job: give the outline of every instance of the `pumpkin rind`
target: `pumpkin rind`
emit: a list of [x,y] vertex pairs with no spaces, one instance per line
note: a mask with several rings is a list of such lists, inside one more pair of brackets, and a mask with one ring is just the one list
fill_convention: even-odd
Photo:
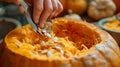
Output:
[[[115,40],[106,32],[96,27],[95,26],[85,22],[79,21],[63,18],[57,18],[53,20],[53,30],[57,37],[58,36],[62,36],[60,37],[68,36],[73,39],[70,40],[75,41],[79,39],[80,38],[76,39],[77,37],[72,38],[73,35],[71,33],[70,35],[63,31],[62,30],[62,29],[66,29],[70,31],[72,31],[72,28],[73,28],[74,32],[78,31],[81,32],[81,36],[90,34],[91,40],[89,40],[95,42],[94,43],[94,44],[91,43],[90,45],[86,44],[85,45],[89,48],[88,50],[84,50],[80,48],[78,49],[82,51],[78,57],[75,56],[69,59],[68,58],[64,59],[48,59],[42,58],[40,59],[33,55],[33,56],[22,55],[18,53],[11,49],[16,49],[14,48],[9,48],[12,47],[10,44],[12,41],[12,37],[16,37],[21,38],[21,37],[26,38],[26,37],[30,39],[35,41],[29,41],[31,42],[24,41],[32,44],[37,43],[38,40],[43,39],[45,38],[34,32],[30,26],[28,25],[25,26],[21,28],[16,29],[10,32],[5,38],[4,44],[1,44],[5,46],[5,47],[1,56],[0,57],[0,66],[3,67],[91,67],[120,67],[120,50]],[[72,25],[74,26],[70,26],[70,25],[74,24]],[[59,27],[63,26],[62,27],[62,28]],[[86,40],[85,42],[87,42]],[[12,45],[14,45],[13,43]],[[80,30],[82,31],[79,31]],[[25,35],[26,34],[28,35]]]

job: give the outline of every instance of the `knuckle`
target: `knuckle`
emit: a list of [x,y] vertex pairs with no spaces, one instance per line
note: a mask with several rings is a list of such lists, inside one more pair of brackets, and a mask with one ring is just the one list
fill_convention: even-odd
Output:
[[43,10],[43,7],[39,6],[41,7],[37,6],[36,5],[36,10],[41,11]]
[[58,6],[56,6],[52,7],[56,10],[59,9]]
[[45,9],[49,11],[52,12],[53,11],[53,7],[49,7]]
[[60,10],[59,8],[56,8],[55,11],[56,12]]

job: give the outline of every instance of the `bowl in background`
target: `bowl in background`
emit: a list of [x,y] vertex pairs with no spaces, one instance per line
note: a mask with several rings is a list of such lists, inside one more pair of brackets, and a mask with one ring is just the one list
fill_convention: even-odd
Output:
[[7,33],[8,33],[12,30],[18,27],[21,27],[21,23],[17,20],[10,18],[1,17],[0,20],[0,42],[1,44],[3,40]]
[[[120,46],[120,32],[118,31],[109,29],[103,26],[106,22],[107,24],[107,21],[111,19],[113,17],[111,17],[103,19],[98,22],[98,26],[112,35],[113,38],[115,39],[119,46]],[[116,19],[120,20],[120,16],[118,17],[119,16],[115,17]]]

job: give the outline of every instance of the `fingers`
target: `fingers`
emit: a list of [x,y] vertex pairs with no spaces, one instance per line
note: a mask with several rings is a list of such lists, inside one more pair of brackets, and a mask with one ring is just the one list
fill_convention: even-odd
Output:
[[34,0],[34,4],[33,17],[34,22],[40,27],[44,27],[45,22],[46,24],[47,19],[57,16],[63,9],[62,4],[58,1],[60,0]]
[[39,22],[39,26],[43,28],[46,21],[51,14],[53,10],[53,8],[51,0],[44,0],[44,9],[41,15],[40,14]]
[[60,1],[58,0],[58,10],[56,14],[54,15],[56,16],[62,12],[63,11],[63,7]]
[[52,2],[53,7],[53,11],[50,17],[51,18],[55,17],[60,13],[61,13],[63,9],[62,4],[58,1],[60,0],[51,0]]
[[53,8],[53,12],[51,14],[49,18],[50,18],[54,17],[58,10],[58,5],[57,0],[51,0]]
[[43,10],[44,0],[36,0],[38,1],[34,0],[34,4],[33,13],[33,19],[36,24],[38,24],[39,20],[40,17]]

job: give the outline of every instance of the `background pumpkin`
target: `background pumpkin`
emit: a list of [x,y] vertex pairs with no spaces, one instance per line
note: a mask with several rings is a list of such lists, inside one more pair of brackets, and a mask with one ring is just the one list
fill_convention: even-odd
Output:
[[67,8],[68,10],[72,10],[72,13],[82,14],[86,11],[87,5],[87,1],[85,0],[68,0],[67,3]]
[[112,0],[95,0],[91,1],[89,6],[88,9],[87,14],[88,12],[88,16],[96,20],[98,20],[108,17],[113,16],[116,10],[116,7]]
[[87,1],[85,0],[60,0],[62,3],[65,10],[65,12],[69,10],[73,11],[71,12],[73,13],[82,14],[86,11],[87,7]]
[[[38,67],[91,67],[119,67],[120,65],[120,50],[117,44],[113,38],[106,32],[88,23],[82,21],[78,21],[70,19],[62,18],[58,18],[53,20],[53,32],[59,37],[63,37],[67,36],[70,41],[74,41],[72,42],[79,44],[74,46],[81,50],[81,51],[79,54],[79,55],[71,57],[72,58],[60,59],[45,59],[44,57],[38,58],[38,56],[27,52],[29,50],[33,48],[28,48],[31,46],[24,46],[23,50],[27,51],[26,52],[26,53],[18,51],[15,43],[19,44],[19,45],[21,44],[16,41],[18,41],[22,42],[22,45],[29,44],[36,44],[40,42],[38,41],[45,38],[34,32],[30,26],[28,25],[25,26],[21,28],[16,29],[10,32],[5,38],[5,40],[3,46],[5,47],[2,54],[0,58],[0,63],[1,67]],[[89,49],[83,49],[82,43],[83,44]],[[27,50],[24,49],[26,48]],[[26,39],[27,37],[27,41]],[[67,49],[69,49],[68,47]],[[17,39],[14,39],[15,38]]]

